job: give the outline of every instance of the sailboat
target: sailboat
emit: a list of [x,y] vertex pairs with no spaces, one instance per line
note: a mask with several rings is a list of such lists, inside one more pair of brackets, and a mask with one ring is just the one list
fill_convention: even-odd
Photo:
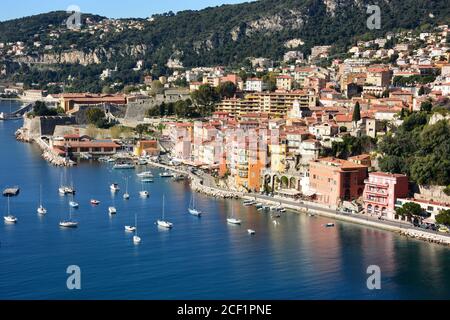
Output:
[[110,188],[111,192],[119,192],[120,190],[120,188],[118,184],[116,183],[114,183],[110,185]]
[[239,219],[235,218],[234,211],[234,207],[232,207],[232,214],[231,218],[228,218],[227,221],[229,224],[239,225],[243,222]]
[[138,236],[137,231],[137,216],[135,213],[135,229],[134,227],[135,235],[133,236],[133,240],[134,244],[139,244],[141,242],[141,238]]
[[128,200],[130,199],[130,196],[128,192],[128,177],[126,180],[126,191],[123,196],[123,199]]
[[4,219],[6,223],[17,223],[18,220],[17,217],[14,216],[10,214],[10,198],[8,195],[8,215],[3,217],[5,218]]
[[42,201],[42,185],[40,185],[40,204],[37,210],[37,213],[41,215],[45,215],[47,213],[47,209],[43,206]]
[[115,206],[114,196],[113,198],[113,205],[108,208],[109,215],[113,215],[117,214],[117,210]]
[[165,219],[165,196],[163,196],[163,206],[162,215],[162,219],[157,221],[157,225],[160,227],[164,228],[169,229],[173,228],[173,223],[171,223],[167,221],[163,220]]
[[188,211],[190,214],[201,218],[202,212],[195,208],[195,200],[194,195],[193,193],[191,200]]
[[59,223],[60,227],[67,228],[77,228],[78,226],[78,222],[72,220],[72,206],[69,206],[69,220],[66,220],[62,221]]

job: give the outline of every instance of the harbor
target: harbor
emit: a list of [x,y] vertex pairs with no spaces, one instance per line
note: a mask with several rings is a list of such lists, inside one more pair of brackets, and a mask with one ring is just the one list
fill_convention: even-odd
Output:
[[[72,167],[51,166],[43,159],[38,145],[17,143],[13,135],[21,124],[14,121],[0,122],[0,144],[8,149],[9,157],[0,159],[2,189],[18,185],[21,189],[17,197],[10,197],[10,213],[19,219],[15,225],[0,223],[0,290],[7,299],[51,298],[68,299],[187,299],[225,299],[230,296],[243,299],[269,299],[275,296],[281,299],[326,299],[367,298],[388,299],[450,298],[449,257],[447,247],[402,236],[397,233],[317,214],[307,213],[293,214],[288,205],[282,204],[288,210],[283,213],[268,209],[259,211],[256,205],[244,205],[245,199],[254,201],[254,197],[244,198],[237,193],[225,192],[201,184],[202,177],[195,178],[189,172],[161,164],[137,165],[132,170],[115,170],[113,162],[83,161]],[[69,264],[79,265],[85,278],[82,290],[75,294],[65,289],[66,269]],[[383,290],[375,293],[366,289],[367,265],[380,265],[384,279],[388,279]],[[160,229],[156,224],[163,212],[163,196],[165,196],[165,220],[174,224],[172,229]],[[76,188],[76,195],[59,195],[58,188],[63,184]],[[159,175],[169,170],[190,178],[178,181]],[[125,231],[125,226],[133,227],[136,223],[141,242],[135,245],[132,232]],[[142,184],[138,173],[152,172],[154,183]],[[188,213],[193,197],[197,209],[202,212],[201,218]],[[77,228],[61,228],[58,224],[72,219],[78,223]],[[3,216],[7,213],[7,197],[1,197],[0,204]],[[257,202],[277,208],[279,201],[270,203],[257,198]],[[40,201],[47,211],[45,215],[37,213]],[[242,223],[234,225],[226,222],[233,217]],[[69,201],[78,202],[78,208],[69,209]],[[144,190],[149,192],[149,198],[142,198],[138,195]],[[114,182],[121,189],[111,193]],[[113,206],[117,214],[109,214],[108,209]],[[92,205],[90,200],[99,200],[99,205]],[[425,273],[428,280],[425,286],[422,277]],[[131,197],[127,200],[123,198],[125,192]]]

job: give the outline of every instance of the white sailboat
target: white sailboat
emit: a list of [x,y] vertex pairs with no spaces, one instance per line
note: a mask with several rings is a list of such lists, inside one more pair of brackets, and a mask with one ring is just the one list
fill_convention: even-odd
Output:
[[114,183],[110,185],[110,188],[111,192],[119,192],[120,190],[120,188],[118,184],[116,183]]
[[162,219],[157,221],[157,225],[160,227],[164,228],[169,229],[173,228],[173,223],[169,222],[165,220],[165,196],[163,196],[163,204],[162,215]]
[[140,243],[141,242],[141,238],[138,236],[137,229],[137,216],[135,213],[135,226],[134,230],[135,234],[133,237],[133,241],[136,245]]
[[42,185],[40,185],[40,204],[37,210],[37,213],[41,215],[45,215],[47,213],[47,209],[43,206],[42,201]]
[[59,223],[59,226],[65,228],[77,228],[79,223],[73,220],[72,219],[72,206],[69,206],[69,220],[64,220]]
[[17,217],[14,216],[10,214],[10,198],[8,195],[8,209],[7,213],[9,213],[5,216],[4,217],[4,221],[7,223],[17,223],[18,220]]
[[144,198],[148,198],[149,196],[149,192],[146,190],[144,190],[143,182],[142,184],[141,182],[142,186],[142,190],[139,192],[140,196],[140,197]]
[[199,217],[201,217],[202,213],[202,212],[195,208],[195,200],[194,193],[191,198],[191,201],[188,210],[188,212],[192,215]]
[[130,199],[130,196],[128,192],[128,178],[126,178],[126,191],[123,196],[123,199],[128,200]]
[[227,221],[229,224],[237,225],[239,225],[243,222],[239,219],[235,218],[234,213],[234,207],[232,207],[232,214],[231,218],[228,218]]

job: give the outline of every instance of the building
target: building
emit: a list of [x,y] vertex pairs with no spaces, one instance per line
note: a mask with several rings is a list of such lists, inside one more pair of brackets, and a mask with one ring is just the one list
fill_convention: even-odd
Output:
[[268,85],[262,79],[258,78],[250,78],[246,80],[245,91],[254,92],[263,92],[263,91],[268,89]]
[[115,142],[111,140],[93,140],[87,136],[82,136],[74,134],[75,135],[66,135],[61,138],[55,138],[52,142],[53,149],[59,154],[64,154],[70,156],[78,157],[82,154],[89,154],[95,157],[107,156],[114,155],[122,147]]
[[282,90],[290,91],[292,88],[293,80],[291,76],[287,75],[280,75],[276,77],[276,85],[277,89]]
[[62,94],[60,97],[60,106],[64,109],[66,113],[72,111],[76,105],[90,105],[111,104],[122,105],[127,104],[127,99],[125,95],[119,94],[115,95],[105,94],[96,94],[74,93],[68,94]]
[[375,172],[369,174],[369,178],[365,182],[365,186],[363,198],[365,212],[369,215],[381,217],[385,219],[394,220],[395,218],[395,205],[398,198],[403,198],[408,196],[409,189],[408,184],[408,178],[406,175],[385,173],[383,172]]
[[321,158],[310,162],[310,188],[314,190],[318,202],[334,207],[338,207],[342,201],[352,201],[357,199],[362,196],[365,186],[365,180],[368,175],[368,167],[363,165],[356,164],[350,161],[333,158]]
[[137,156],[158,156],[160,152],[158,142],[155,140],[140,140],[142,141],[138,141],[136,146],[134,150],[134,154]]

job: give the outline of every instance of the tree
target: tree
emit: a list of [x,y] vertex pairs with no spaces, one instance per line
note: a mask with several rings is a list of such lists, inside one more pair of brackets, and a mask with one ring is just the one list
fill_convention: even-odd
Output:
[[424,86],[421,86],[418,92],[418,95],[421,96],[425,94],[425,90]]
[[208,85],[201,85],[198,90],[194,91],[191,95],[191,97],[194,103],[198,106],[199,112],[202,116],[208,115],[212,112],[214,104],[218,99],[219,98],[214,89],[212,88]]
[[443,210],[437,215],[436,215],[435,219],[438,224],[447,225],[445,226],[450,226],[450,210]]
[[137,125],[135,129],[136,133],[138,133],[139,137],[139,139],[141,138],[144,133],[148,131],[148,125],[142,124],[138,124],[140,125]]
[[348,127],[342,126],[341,126],[339,130],[340,130],[341,133],[346,133],[348,129],[346,128]]
[[431,112],[431,111],[433,107],[432,103],[431,102],[427,100],[427,101],[422,102],[420,107],[420,111],[425,112]]
[[164,85],[158,80],[153,80],[151,84],[151,92],[154,94],[158,94],[162,92],[164,88]]
[[221,83],[217,88],[217,92],[221,99],[226,98],[232,98],[235,94],[237,89],[236,85],[232,82],[230,81],[226,81],[228,82]]
[[356,102],[353,112],[352,120],[353,122],[357,122],[361,120],[361,115],[360,106],[359,102]]
[[86,114],[87,120],[89,124],[93,124],[99,128],[102,128],[107,129],[111,127],[111,125],[107,119],[104,111],[100,109],[96,108],[92,108],[87,110]]
[[56,116],[58,113],[56,109],[50,109],[46,106],[45,102],[40,101],[36,101],[36,102],[33,108],[33,112],[35,116]]
[[418,218],[423,217],[424,213],[424,212],[420,205],[416,203],[412,202],[406,202],[402,207],[396,208],[396,213],[401,216],[405,217],[409,220],[416,218]]

